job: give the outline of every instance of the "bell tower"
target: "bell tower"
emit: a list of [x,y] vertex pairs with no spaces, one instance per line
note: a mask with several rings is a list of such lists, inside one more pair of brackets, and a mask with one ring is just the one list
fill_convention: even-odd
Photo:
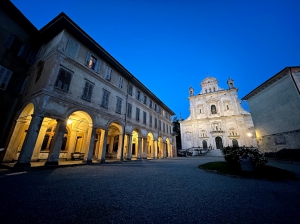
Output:
[[234,80],[229,77],[227,81],[228,88],[231,89],[235,89],[234,84]]

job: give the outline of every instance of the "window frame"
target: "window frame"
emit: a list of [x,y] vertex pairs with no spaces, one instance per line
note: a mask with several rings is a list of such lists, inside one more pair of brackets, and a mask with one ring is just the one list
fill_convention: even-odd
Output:
[[132,118],[132,104],[128,103],[127,104],[127,116],[128,118]]
[[109,101],[110,92],[105,89],[103,89],[102,94],[101,102],[100,106],[104,108],[108,109]]
[[139,123],[140,119],[140,108],[136,107],[136,121],[138,121]]
[[[88,52],[87,55],[85,65],[91,70],[95,71],[97,73],[101,72],[100,71],[101,62],[95,55],[90,52]],[[90,65],[92,57],[93,59],[94,57],[95,61],[94,67]]]
[[[6,91],[4,90],[6,90],[12,76],[13,72],[5,67],[0,65],[0,90]],[[2,87],[2,86],[4,82],[4,87]],[[1,75],[1,70],[3,71]]]
[[147,112],[143,111],[143,124],[145,124],[146,126],[147,122]]
[[111,81],[112,68],[108,65],[106,64],[105,76],[104,77],[106,80]]
[[122,108],[122,101],[123,99],[117,96],[116,97],[117,101],[116,102],[116,108],[115,112],[119,114],[121,114]]
[[86,79],[85,80],[85,84],[83,89],[83,93],[81,98],[90,102],[91,102],[92,95],[95,84],[92,82]]
[[[59,69],[57,77],[54,85],[56,89],[57,89],[64,92],[68,92],[70,87],[73,74],[73,72],[63,67],[59,67],[61,68]],[[66,74],[65,76],[62,80],[61,74],[63,70]],[[63,86],[63,89],[62,87],[59,87],[59,81],[61,81],[61,82],[60,86]],[[65,85],[67,86],[66,90],[64,86]],[[66,81],[67,79],[68,83],[64,81]],[[67,74],[68,76],[67,78],[66,76]]]

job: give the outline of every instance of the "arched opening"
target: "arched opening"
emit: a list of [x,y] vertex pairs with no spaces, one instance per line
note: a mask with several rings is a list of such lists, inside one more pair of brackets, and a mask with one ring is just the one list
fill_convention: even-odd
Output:
[[132,131],[132,138],[131,153],[133,158],[137,158],[140,152],[141,142],[139,138],[140,137],[139,135],[139,131],[136,129]]
[[218,136],[218,137],[215,138],[216,146],[217,149],[223,149],[223,147],[222,138]]
[[18,118],[16,122],[14,130],[11,136],[10,141],[9,143],[3,159],[3,162],[12,162],[17,160],[20,152],[22,148],[27,132],[28,129],[32,119],[32,116],[31,116],[34,112],[34,106],[31,102],[23,109]]
[[203,149],[207,149],[208,148],[207,145],[207,141],[205,140],[202,141]]
[[232,143],[233,147],[238,148],[239,147],[238,142],[236,139],[232,139]]
[[163,142],[163,141],[161,137],[159,137],[157,143],[157,157],[159,158],[163,158],[163,144],[162,146]]
[[105,158],[110,159],[120,159],[121,154],[122,140],[122,128],[120,124],[115,122],[112,122],[109,127],[108,132],[107,141],[105,150],[106,150]]
[[217,114],[216,106],[215,105],[211,105],[211,114]]

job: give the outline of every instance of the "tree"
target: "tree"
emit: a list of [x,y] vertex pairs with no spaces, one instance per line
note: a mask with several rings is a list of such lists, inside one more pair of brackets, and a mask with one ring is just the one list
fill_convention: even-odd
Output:
[[177,149],[181,149],[182,148],[181,141],[180,123],[180,121],[177,117],[176,115],[173,119],[172,126],[173,124],[173,135],[176,136],[176,143],[177,143],[176,145]]

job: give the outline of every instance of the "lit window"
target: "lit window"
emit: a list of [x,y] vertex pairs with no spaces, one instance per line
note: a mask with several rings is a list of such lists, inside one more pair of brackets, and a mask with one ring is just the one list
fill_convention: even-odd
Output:
[[99,73],[100,69],[100,60],[99,60],[89,52],[88,52],[86,60],[86,64],[88,67],[89,68],[93,70],[98,73]]

